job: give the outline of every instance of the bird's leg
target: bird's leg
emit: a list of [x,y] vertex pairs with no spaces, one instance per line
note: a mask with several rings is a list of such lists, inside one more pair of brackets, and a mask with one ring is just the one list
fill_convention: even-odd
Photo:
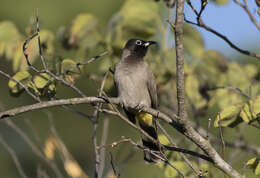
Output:
[[145,109],[145,105],[144,105],[140,103],[138,105],[134,107],[135,111],[136,109],[138,113],[142,112],[143,110],[144,107]]

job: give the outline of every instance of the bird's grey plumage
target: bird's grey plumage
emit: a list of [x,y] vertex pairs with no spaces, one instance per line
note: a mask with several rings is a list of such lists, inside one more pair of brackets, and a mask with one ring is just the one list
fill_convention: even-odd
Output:
[[[156,84],[154,76],[147,62],[144,61],[144,57],[150,44],[147,41],[135,39],[130,39],[127,43],[124,49],[122,55],[120,62],[115,67],[114,79],[121,105],[122,105],[129,119],[135,124],[135,115],[138,111],[137,110],[143,107],[148,107],[157,108],[157,95]],[[151,136],[158,140],[156,131],[154,126],[147,126],[140,124],[141,127]],[[149,149],[159,151],[159,149],[157,145],[153,143],[147,138],[143,136],[142,138],[144,146],[147,146]],[[151,153],[145,152],[145,160],[149,162],[158,162],[158,158],[154,158]],[[147,44],[147,46],[144,45]]]

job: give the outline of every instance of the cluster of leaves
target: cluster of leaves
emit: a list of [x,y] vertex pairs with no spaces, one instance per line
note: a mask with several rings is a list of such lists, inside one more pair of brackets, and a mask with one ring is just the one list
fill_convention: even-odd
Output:
[[[176,74],[175,50],[170,48],[163,39],[168,38],[174,40],[174,34],[166,36],[167,25],[165,21],[160,15],[160,6],[152,1],[148,0],[126,0],[118,12],[111,19],[106,28],[101,28],[97,17],[91,14],[87,13],[80,14],[74,18],[69,29],[64,29],[60,30],[57,37],[51,32],[47,30],[41,30],[41,45],[43,49],[44,56],[47,60],[49,69],[56,75],[61,77],[68,82],[74,83],[84,69],[76,65],[82,62],[88,57],[96,55],[99,51],[109,50],[109,55],[104,58],[95,71],[98,75],[106,71],[111,67],[119,60],[122,47],[128,39],[135,37],[146,39],[152,39],[160,42],[160,46],[152,49],[147,58],[155,74],[158,86],[158,92],[161,106],[176,105],[176,89],[175,85],[176,81],[175,72]],[[214,50],[206,50],[203,39],[197,29],[185,23],[184,28],[184,41],[185,53],[187,61],[185,65],[187,102],[189,109],[189,115],[195,118],[204,119],[215,117],[215,127],[235,127],[239,124],[254,124],[258,122],[260,110],[260,86],[258,66],[249,63],[241,64],[235,61],[230,61],[218,51]],[[0,22],[0,56],[11,62],[13,67],[13,71],[17,72],[9,82],[10,92],[16,95],[20,94],[23,90],[16,80],[22,83],[38,96],[51,97],[55,95],[57,83],[55,79],[44,72],[35,74],[30,71],[23,54],[22,47],[26,37],[32,35],[28,33],[23,36],[13,23],[9,21]],[[36,66],[40,63],[39,56],[39,47],[35,37],[27,46],[26,52],[31,63]],[[187,166],[176,153],[166,153],[171,162],[188,176],[191,175]],[[177,177],[177,172],[163,165],[159,165],[160,169],[164,170],[165,177]],[[113,84],[112,79],[108,78],[106,85],[106,90],[113,89]],[[226,4],[229,0],[213,0],[217,4]],[[62,51],[62,60],[56,60],[58,51]],[[204,168],[208,169],[207,165],[199,165],[194,162],[197,168]],[[251,166],[259,162],[255,160],[247,164],[252,167],[257,167]],[[73,58],[63,55],[72,53]],[[240,93],[246,93],[247,97]],[[235,91],[236,87],[240,89]],[[60,42],[58,46],[56,42]],[[224,87],[229,86],[229,89]]]

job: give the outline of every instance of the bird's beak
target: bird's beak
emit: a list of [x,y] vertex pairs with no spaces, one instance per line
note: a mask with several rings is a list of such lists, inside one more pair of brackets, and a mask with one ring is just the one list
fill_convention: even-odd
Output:
[[153,41],[146,41],[148,42],[144,43],[144,46],[147,47],[154,44],[157,44],[157,42]]

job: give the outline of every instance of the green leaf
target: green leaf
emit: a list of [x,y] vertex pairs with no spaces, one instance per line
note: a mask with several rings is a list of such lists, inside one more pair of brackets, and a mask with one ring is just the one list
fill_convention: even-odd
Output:
[[74,19],[70,28],[70,33],[69,44],[73,45],[82,40],[86,38],[91,37],[94,33],[96,36],[95,32],[97,31],[97,27],[98,21],[96,17],[91,14],[87,13],[83,13],[81,14],[80,14]]
[[123,5],[118,14],[116,14],[116,18],[112,19],[115,21],[116,25],[111,26],[110,33],[114,33],[113,34],[109,34],[110,39],[109,39],[113,44],[113,46],[119,49],[121,49],[128,39],[135,37],[146,39],[150,38],[155,35],[157,27],[158,27],[160,19],[158,5],[152,1],[148,0],[126,0]]
[[238,117],[241,107],[239,106],[231,106],[227,107],[218,114],[215,120],[214,125],[215,127],[219,127],[220,126],[225,127],[230,126],[228,127],[233,127],[240,123],[241,123],[241,119]]
[[[51,92],[55,92],[56,88],[55,84],[54,83],[54,78],[53,78],[49,75],[45,73],[41,73],[43,74],[36,75],[33,80],[34,83],[37,89],[40,89],[38,90],[43,91],[43,89],[46,89]],[[44,93],[41,94],[44,95]]]
[[183,40],[184,48],[187,50],[188,54],[192,56],[192,57],[199,58],[203,55],[204,49],[204,43],[202,38],[200,34],[195,28],[190,25],[186,24],[184,24],[183,29],[183,33],[184,35]]
[[159,133],[158,138],[161,144],[167,145],[167,146],[171,145],[170,141],[168,139],[165,135],[161,134],[160,135]]
[[[183,172],[185,176],[188,176],[191,172],[190,168],[187,165],[184,161],[173,161],[175,162],[171,162],[176,168]],[[165,178],[173,178],[177,177],[176,178],[180,177],[180,176],[176,170],[169,166],[168,165],[165,169],[164,174]]]
[[[31,78],[31,74],[29,72],[25,71],[21,72],[19,72],[15,74],[12,78],[15,80],[20,82],[25,85],[29,82]],[[18,83],[12,80],[9,80],[8,84],[9,90],[10,88],[11,93],[16,94],[22,91],[23,89]]]
[[217,68],[218,70],[218,72],[226,72],[228,69],[228,61],[226,57],[221,53],[219,51],[213,50],[208,50],[203,53],[203,61],[207,66],[211,66]]
[[199,91],[200,87],[200,84],[198,79],[195,75],[191,73],[192,74],[188,74],[185,81],[186,85],[185,89],[188,97],[191,101],[192,103],[196,103],[195,107],[198,108],[200,108],[206,105],[207,103],[207,102],[201,95]]
[[19,32],[15,25],[12,22],[8,21],[4,21],[0,23],[0,56],[4,56],[9,60],[13,58],[14,52],[18,47],[21,41],[22,37]]
[[260,175],[260,159],[255,157],[247,161],[246,166],[251,169],[252,169],[255,174],[256,175]]
[[218,5],[225,5],[230,1],[228,0],[213,0],[214,3]]
[[248,103],[245,104],[241,110],[240,115],[240,116],[245,122],[249,124],[257,120],[258,118],[259,120],[260,110],[260,96],[259,96],[252,100],[249,100]]
[[75,79],[79,77],[80,75],[80,71],[82,68],[82,66],[77,66],[77,64],[74,60],[70,59],[64,59],[61,64],[61,71],[64,76],[64,78],[67,82],[72,83],[74,83]]

